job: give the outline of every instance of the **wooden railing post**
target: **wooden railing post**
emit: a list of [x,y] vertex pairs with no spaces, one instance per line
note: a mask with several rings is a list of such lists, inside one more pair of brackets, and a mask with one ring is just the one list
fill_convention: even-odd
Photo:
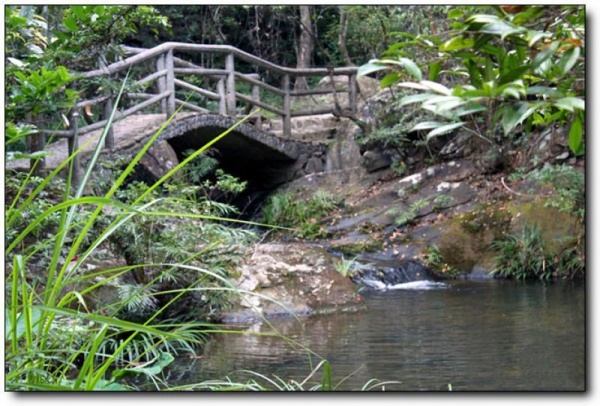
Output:
[[[157,79],[158,93],[160,94],[166,91],[166,80],[165,76],[161,76],[161,77]],[[161,70],[165,69],[165,54],[162,54],[157,57],[156,64],[157,71],[161,71]],[[161,102],[161,113],[167,115],[167,100],[162,98]]]
[[283,92],[284,90],[283,101],[283,110],[285,114],[282,118],[283,123],[283,133],[285,137],[291,137],[291,107],[290,84],[290,77],[288,73],[283,76],[282,87]]
[[[45,146],[45,135],[40,131],[34,134],[33,134],[27,138],[28,149],[29,153],[33,153],[43,151]],[[46,158],[42,157],[38,159],[30,159],[30,170],[32,170],[34,175],[39,176],[43,176],[45,168],[45,159]],[[32,122],[30,115],[27,121]],[[35,126],[39,128],[39,124]]]
[[223,115],[227,115],[227,98],[225,90],[225,86],[224,79],[222,78],[218,80],[217,87],[217,91],[220,97],[219,102],[219,114]]
[[357,84],[356,75],[352,74],[348,76],[349,80],[348,82],[349,88],[349,107],[352,114],[356,114],[357,112]]
[[[69,156],[79,149],[78,130],[78,119],[79,115],[76,108],[72,108],[69,120],[69,128],[72,134],[68,139],[68,152],[67,156]],[[71,177],[72,186],[76,189],[79,185],[80,181],[80,170],[79,166],[80,162],[79,158],[79,154],[76,154],[71,161],[71,165],[70,166],[72,174]]]
[[235,72],[234,57],[233,53],[228,53],[226,57],[225,69],[227,73],[226,86],[226,95],[227,115],[231,117],[235,117],[237,113],[236,108],[235,81]]
[[[260,90],[258,86],[253,84],[252,89],[252,99],[256,101],[260,102]],[[256,127],[260,128],[262,123],[261,119],[261,115],[259,111],[256,116],[255,125]],[[251,111],[253,108],[253,106],[251,106]]]
[[167,118],[171,117],[175,112],[175,85],[174,66],[174,62],[173,49],[171,49],[166,53],[165,66],[166,70],[167,68],[166,83],[166,89],[172,93],[167,97],[166,104],[166,112]]

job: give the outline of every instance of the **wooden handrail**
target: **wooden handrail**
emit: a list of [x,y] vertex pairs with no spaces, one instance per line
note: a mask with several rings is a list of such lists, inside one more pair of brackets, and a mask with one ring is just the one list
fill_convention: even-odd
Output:
[[[154,60],[156,61],[150,72],[144,67],[145,77],[134,79],[133,83],[137,85],[150,85],[156,82],[156,87],[140,92],[124,94],[131,99],[143,99],[141,103],[134,104],[124,111],[116,113],[114,123],[153,104],[160,104],[160,111],[168,117],[175,113],[176,104],[198,112],[210,112],[205,107],[192,104],[188,101],[177,99],[176,88],[182,88],[200,95],[204,98],[218,102],[218,113],[232,117],[238,117],[237,104],[238,100],[252,107],[258,107],[279,115],[282,120],[284,136],[291,137],[291,118],[307,115],[334,113],[340,109],[337,93],[347,94],[348,110],[353,113],[357,110],[357,86],[356,81],[357,67],[323,68],[312,68],[302,69],[282,67],[229,45],[214,45],[192,44],[177,42],[167,42],[149,49],[121,46],[126,54],[133,54],[124,59],[91,71],[75,73],[74,86],[80,79],[90,79],[105,76],[112,77],[133,67]],[[104,103],[104,119],[90,125],[79,127],[73,122],[68,131],[52,131],[41,128],[37,133],[38,143],[31,143],[32,147],[43,142],[43,136],[52,135],[62,138],[68,138],[70,146],[77,145],[73,138],[104,127],[112,108],[112,95],[101,95],[77,102],[70,116],[72,121],[78,119],[78,111],[86,107]],[[335,83],[328,89],[294,91],[291,85],[294,78],[308,76],[344,76],[348,78],[347,85],[338,89]],[[175,56],[175,52],[220,54],[224,57],[225,66],[221,69],[208,69]],[[299,111],[292,111],[292,97],[313,96],[332,93],[334,102],[331,106],[319,106],[315,108]],[[257,73],[241,73],[236,70],[236,59],[256,68],[281,76],[280,87],[265,83]],[[216,91],[199,87],[198,83],[193,84],[176,78],[175,74],[186,75],[198,75],[209,79],[208,83],[213,87],[216,81]],[[281,105],[274,107],[259,98],[261,89],[281,97]],[[240,93],[236,86],[237,79],[252,85],[250,95]],[[109,136],[106,147],[113,148],[113,139]],[[260,116],[256,117],[255,124],[260,126]]]

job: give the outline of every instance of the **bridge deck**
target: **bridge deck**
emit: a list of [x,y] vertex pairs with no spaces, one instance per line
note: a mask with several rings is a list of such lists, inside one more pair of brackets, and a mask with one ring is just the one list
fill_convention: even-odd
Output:
[[[164,114],[145,114],[129,116],[119,121],[113,125],[115,144],[116,148],[120,148],[126,145],[131,145],[141,142],[146,138],[149,131],[158,129],[165,119]],[[61,139],[56,142],[47,145],[44,150],[50,154],[45,158],[46,168],[52,170],[59,166],[67,157],[68,143],[68,139]],[[79,158],[84,162],[88,160],[96,146],[98,140],[102,134],[102,130],[98,130],[83,135],[79,137],[79,146],[84,147]],[[6,169],[28,170],[29,166],[29,160],[25,159],[18,159],[6,163]],[[183,113],[175,118],[175,120],[179,119],[194,113]]]
[[[295,160],[300,155],[321,148],[326,139],[315,130],[331,120],[320,119],[313,123],[311,117],[298,117],[300,127],[298,135],[317,133],[319,141],[313,139],[309,140],[304,136],[299,139],[290,139],[283,136],[277,127],[282,123],[276,121],[264,123],[263,129],[244,123],[228,137],[218,143],[229,155],[233,152],[241,159],[256,159],[268,157],[272,159],[288,159]],[[221,115],[190,112],[179,112],[162,134],[161,139],[168,139],[185,135],[177,141],[189,144],[189,148],[198,148],[234,124],[236,120]],[[114,137],[114,147],[111,151],[103,150],[103,159],[114,154],[125,154],[130,155],[137,152],[158,130],[165,120],[164,114],[136,114],[124,118],[113,125]],[[61,139],[56,142],[46,145],[45,151],[49,153],[45,160],[45,170],[55,170],[68,156],[68,139]],[[79,156],[81,164],[85,165],[90,158],[103,131],[97,130],[92,132],[79,136],[79,146],[83,148]],[[6,163],[6,169],[29,170],[30,161],[26,159],[11,160]],[[243,136],[235,136],[240,130]]]

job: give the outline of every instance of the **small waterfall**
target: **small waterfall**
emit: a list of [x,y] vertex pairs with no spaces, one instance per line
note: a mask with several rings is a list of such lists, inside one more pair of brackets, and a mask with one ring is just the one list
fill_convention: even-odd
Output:
[[413,259],[399,262],[393,266],[384,266],[372,263],[366,264],[359,264],[351,278],[355,283],[378,290],[425,290],[445,288],[447,285],[441,282],[434,281],[428,268]]

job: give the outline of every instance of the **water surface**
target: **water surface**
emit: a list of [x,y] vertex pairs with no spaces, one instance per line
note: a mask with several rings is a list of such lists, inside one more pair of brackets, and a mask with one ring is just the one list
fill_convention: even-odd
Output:
[[[288,318],[272,322],[285,335],[306,345],[331,363],[334,383],[340,383],[337,390],[359,390],[371,379],[400,381],[400,384],[387,384],[385,389],[399,391],[447,391],[449,383],[454,391],[579,391],[585,389],[585,290],[583,286],[566,283],[545,285],[489,280],[489,281],[449,281],[446,288],[422,290],[406,289],[361,292],[366,309],[353,313],[343,313],[303,318],[301,322]],[[310,372],[310,359],[304,351],[296,350],[279,338],[250,334],[270,330],[265,324],[251,327],[248,334],[218,336],[210,342],[201,358],[196,360],[182,359],[170,372],[179,377],[179,385],[226,377],[246,381],[251,375],[233,372],[242,369],[249,369],[269,376],[276,375],[286,380],[303,381]],[[313,366],[320,359],[312,357]],[[312,381],[319,382],[320,373]]]

